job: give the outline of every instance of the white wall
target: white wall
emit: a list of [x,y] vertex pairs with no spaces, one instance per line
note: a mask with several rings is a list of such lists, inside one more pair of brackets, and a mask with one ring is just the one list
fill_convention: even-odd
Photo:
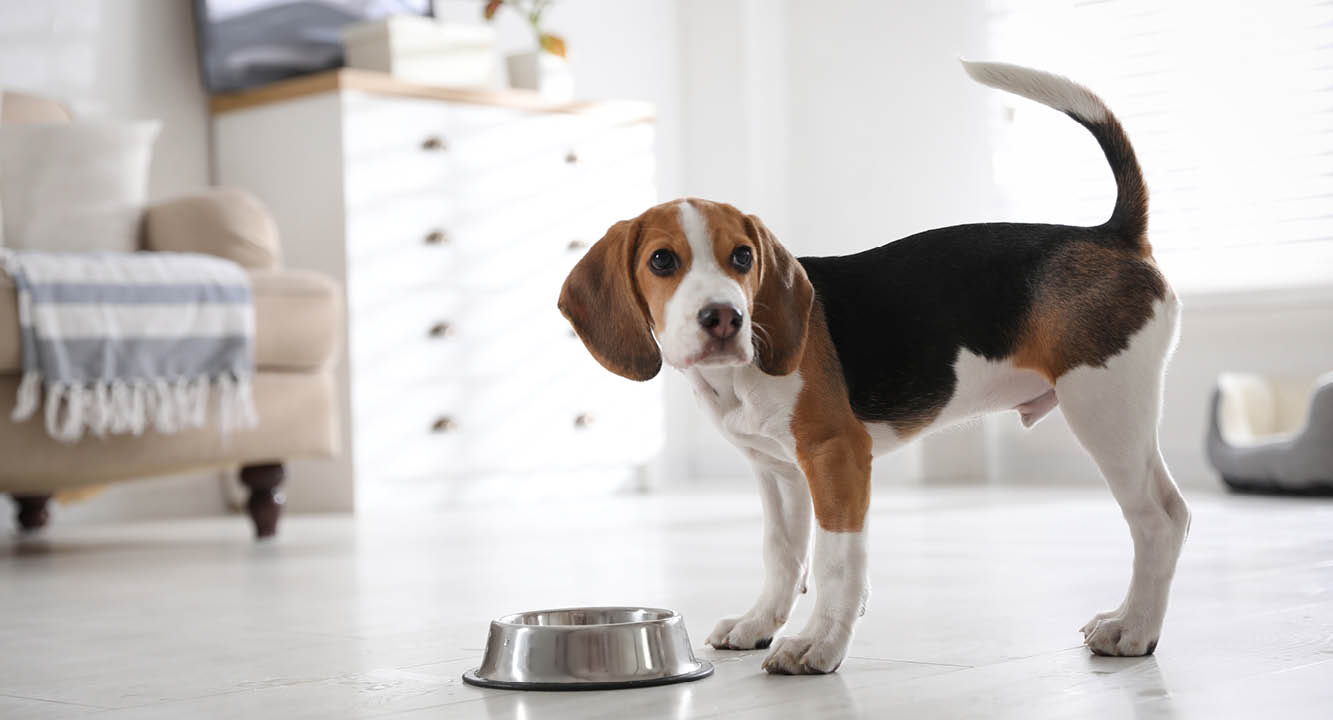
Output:
[[131,119],[158,119],[164,126],[156,145],[150,181],[150,196],[157,198],[207,186],[209,178],[208,128],[205,96],[198,79],[191,3],[183,1],[139,0],[43,0],[39,2],[0,2],[0,86],[34,93],[65,101],[80,118]]
[[957,61],[958,56],[986,56],[984,3],[979,0],[942,3],[892,3],[845,0],[817,3],[787,2],[789,34],[787,38],[792,156],[789,197],[793,199],[793,222],[785,242],[802,254],[839,254],[857,251],[932,227],[996,219],[1000,198],[992,180],[987,91],[966,78]]

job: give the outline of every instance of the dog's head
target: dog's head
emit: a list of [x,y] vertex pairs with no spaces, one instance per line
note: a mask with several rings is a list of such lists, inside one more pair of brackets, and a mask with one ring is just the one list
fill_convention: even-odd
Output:
[[573,269],[563,285],[558,306],[593,355],[606,369],[633,380],[647,380],[657,375],[663,362],[681,369],[697,366],[741,366],[753,363],[770,375],[787,375],[799,366],[814,291],[802,267],[755,215],[745,215],[732,206],[693,198],[659,205],[633,219],[616,223]]

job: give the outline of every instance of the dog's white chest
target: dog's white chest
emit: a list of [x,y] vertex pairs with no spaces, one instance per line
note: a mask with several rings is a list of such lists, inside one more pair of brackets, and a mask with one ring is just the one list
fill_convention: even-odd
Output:
[[757,453],[786,462],[796,462],[795,443],[791,428],[791,417],[802,383],[799,372],[779,377],[767,375],[753,366],[717,368],[693,368],[685,372],[693,387],[696,398],[712,417],[725,437],[739,448],[751,454]]

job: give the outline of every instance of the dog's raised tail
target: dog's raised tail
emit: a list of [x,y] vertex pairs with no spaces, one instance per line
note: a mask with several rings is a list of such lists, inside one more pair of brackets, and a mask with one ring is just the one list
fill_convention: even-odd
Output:
[[1113,171],[1117,186],[1117,198],[1111,218],[1102,226],[1145,255],[1151,253],[1146,234],[1147,227],[1148,193],[1134,150],[1120,123],[1098,96],[1088,89],[1062,76],[1011,64],[961,60],[966,72],[979,83],[1030,99],[1065,113],[1089,130],[1099,143]]

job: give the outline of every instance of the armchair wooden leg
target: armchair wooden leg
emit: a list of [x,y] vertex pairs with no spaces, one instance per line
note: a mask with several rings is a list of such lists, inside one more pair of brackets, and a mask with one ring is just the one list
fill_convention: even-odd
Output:
[[13,495],[12,499],[17,507],[16,519],[22,532],[34,532],[44,527],[50,518],[47,506],[52,495]]
[[241,467],[240,480],[250,491],[247,508],[255,527],[257,538],[261,539],[274,536],[284,500],[280,486],[286,477],[283,464],[266,464]]

